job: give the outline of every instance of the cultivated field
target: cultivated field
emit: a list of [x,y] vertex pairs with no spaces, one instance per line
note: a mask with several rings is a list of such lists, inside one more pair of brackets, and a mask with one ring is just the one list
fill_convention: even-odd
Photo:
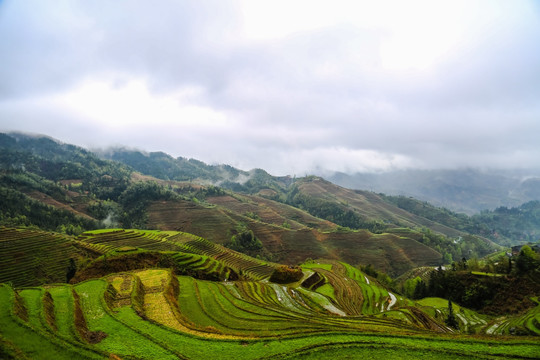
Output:
[[[454,309],[461,331],[447,327],[444,320],[448,314],[447,299],[428,298],[415,302],[381,286],[375,279],[344,262],[316,260],[302,264],[303,279],[279,285],[268,280],[278,265],[247,257],[187,233],[115,229],[90,232],[74,240],[79,246],[103,253],[74,277],[86,280],[69,284],[61,282],[35,287],[0,285],[0,358],[31,359],[200,359],[261,359],[372,358],[376,356],[410,359],[506,358],[531,359],[540,357],[540,342],[533,335],[539,331],[539,306],[520,316],[502,319],[492,318],[455,305]],[[529,336],[510,336],[516,329],[526,332]],[[119,263],[126,267],[126,271],[118,271]]]

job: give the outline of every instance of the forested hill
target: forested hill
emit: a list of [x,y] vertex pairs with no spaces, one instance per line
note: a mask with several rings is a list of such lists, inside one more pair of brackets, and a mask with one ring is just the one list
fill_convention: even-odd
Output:
[[456,216],[461,222],[452,223],[390,203],[379,194],[346,189],[317,177],[298,178],[274,177],[262,170],[243,171],[227,166],[211,166],[195,160],[175,159],[163,153],[119,152],[110,156],[126,162],[104,159],[93,153],[73,145],[63,144],[50,138],[0,134],[0,190],[2,197],[0,212],[0,225],[36,227],[45,230],[76,235],[86,230],[109,227],[186,231],[240,251],[269,260],[295,263],[310,258],[326,258],[346,261],[355,265],[367,264],[396,275],[417,266],[446,264],[465,256],[483,256],[497,249],[496,245],[484,238],[469,235],[466,225],[471,218]]
[[162,152],[145,152],[120,148],[113,148],[99,153],[105,158],[121,162],[131,167],[138,172],[164,180],[187,181],[208,185],[214,185],[235,191],[253,193],[263,189],[274,189],[281,192],[294,181],[290,176],[278,177],[272,176],[262,169],[254,169],[250,171],[241,170],[228,165],[209,165],[199,160],[180,157],[176,158]]
[[412,169],[373,174],[351,174],[337,173],[325,176],[329,180],[336,184],[353,189],[367,189],[371,191],[393,195],[411,196],[438,206],[447,208],[457,212],[473,215],[487,209],[492,210],[502,207],[516,207],[524,203],[535,200],[540,200],[540,169],[491,170],[487,169],[472,169],[425,170]]
[[[332,189],[324,189],[319,186],[324,182],[319,182],[314,190],[312,180],[318,177],[294,179],[287,177],[273,177],[263,170],[259,169],[243,171],[227,165],[208,165],[198,160],[182,158],[174,158],[162,152],[145,153],[140,151],[116,148],[102,154],[107,158],[117,160],[132,167],[137,171],[165,180],[193,181],[201,183],[212,184],[238,192],[255,194],[264,189],[265,196],[306,210],[314,215],[354,229],[363,228],[378,231],[382,222],[412,226],[402,215],[396,214],[396,209],[386,212],[380,204],[379,196],[367,191],[350,191],[328,182]],[[484,210],[479,214],[471,216],[434,206],[427,202],[404,196],[386,196],[380,194],[384,200],[410,213],[404,217],[409,219],[411,214],[420,218],[413,220],[414,226],[425,226],[451,236],[459,236],[460,231],[485,237],[497,243],[505,245],[535,242],[540,239],[540,206],[538,201],[533,201],[514,208],[500,207],[494,210]],[[478,174],[471,170],[466,178],[471,178],[475,188],[479,188],[482,179],[488,182],[495,181],[499,187],[510,184],[511,180],[505,178],[501,175],[493,177]],[[360,204],[360,208],[352,209],[349,203],[351,198],[368,197],[370,201]],[[527,196],[534,197],[535,179],[529,179],[520,186],[527,186]],[[445,174],[449,174],[449,181],[458,175],[449,172],[432,172],[439,180]],[[462,176],[455,187],[464,187]],[[428,181],[427,176],[428,172],[423,172],[423,181]],[[297,191],[303,189],[311,193]],[[454,230],[443,229],[443,226]],[[373,209],[379,205],[379,210]]]
[[68,180],[77,180],[80,185],[79,190],[94,193],[100,198],[117,198],[128,183],[133,169],[118,162],[107,161],[100,158],[95,154],[77,146],[61,143],[51,138],[40,136],[35,137],[21,134],[12,134],[8,135],[0,133],[0,168],[3,172],[32,174],[54,182],[60,182]]
[[98,221],[101,204],[115,204],[130,184],[132,169],[120,163],[103,160],[94,154],[77,146],[61,143],[53,139],[41,136],[37,137],[19,134],[0,134],[0,192],[2,200],[0,204],[0,224],[16,226],[33,226],[43,229],[77,234],[85,230],[97,228],[103,225]]
[[485,210],[478,214],[470,216],[461,213],[457,213],[444,208],[436,207],[428,203],[410,197],[398,196],[382,196],[387,201],[409,212],[455,229],[489,238],[495,242],[504,245],[509,245],[520,244],[530,242],[537,242],[540,238],[540,201],[531,201],[514,208],[500,207],[492,211]]

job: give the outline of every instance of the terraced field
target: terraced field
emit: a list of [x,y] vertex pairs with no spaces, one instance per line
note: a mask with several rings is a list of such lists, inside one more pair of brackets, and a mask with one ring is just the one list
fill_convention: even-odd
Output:
[[[276,264],[258,260],[238,252],[225,248],[220,245],[212,243],[200,237],[191,234],[175,231],[126,230],[121,229],[103,231],[103,230],[87,232],[80,236],[77,240],[84,245],[104,254],[109,251],[136,248],[151,250],[182,252],[175,256],[179,262],[188,265],[192,270],[212,269],[219,272],[223,266],[233,269],[244,277],[253,280],[261,280],[269,278],[275,268]],[[201,255],[202,257],[191,256],[184,253]]]
[[[156,229],[182,231],[198,235],[209,240],[213,243],[224,244],[230,240],[232,232],[240,223],[249,228],[262,243],[267,253],[272,255],[273,261],[294,264],[302,262],[308,258],[321,258],[339,260],[355,265],[362,264],[370,264],[394,276],[398,276],[411,269],[420,266],[435,266],[441,263],[442,254],[412,238],[404,237],[399,234],[373,234],[368,231],[359,231],[339,232],[335,224],[314,217],[301,210],[257,196],[213,196],[206,200],[213,205],[205,206],[184,200],[152,202],[148,209],[149,218],[148,226]],[[251,213],[256,219],[245,215]],[[289,225],[283,226],[285,222]]]
[[77,256],[77,251],[70,238],[59,234],[35,230],[0,227],[0,282],[10,282],[14,287],[31,286],[49,282],[66,282],[66,271],[69,265],[69,258]]
[[[293,283],[277,284],[268,280],[277,264],[266,263],[229,250],[193,235],[179,232],[146,231],[117,229],[89,232],[76,239],[64,240],[103,254],[79,272],[87,274],[86,280],[73,284],[57,283],[36,287],[0,285],[0,359],[206,359],[210,357],[226,359],[359,358],[378,356],[421,359],[490,358],[539,358],[540,342],[531,335],[538,334],[539,307],[514,318],[491,318],[455,305],[454,309],[461,331],[448,328],[444,321],[448,314],[447,299],[429,298],[414,302],[381,286],[378,282],[347,263],[329,260],[315,260],[302,264],[303,278]],[[126,264],[130,271],[111,272],[118,264]],[[238,280],[231,279],[232,269],[241,276]],[[131,268],[134,260],[140,260],[139,267]],[[159,263],[174,265],[169,268],[159,267]],[[27,238],[37,234],[27,230]],[[525,333],[530,336],[511,336]],[[472,337],[468,333],[483,334]],[[4,229],[8,235],[14,231]],[[160,259],[153,263],[148,259]]]
[[511,335],[520,334],[528,334],[532,333],[540,335],[540,305],[539,305],[520,316],[509,318],[505,318],[503,317],[490,322],[485,330],[487,334]]
[[300,209],[278,202],[269,200],[259,196],[234,194],[236,196],[224,196],[210,197],[206,199],[209,203],[214,204],[227,209],[237,214],[254,214],[264,223],[282,226],[285,222],[289,224],[289,229],[298,230],[307,227],[313,227],[318,228],[324,231],[334,230],[338,226],[328,221],[319,219]]
[[540,349],[538,342],[527,338],[511,339],[468,338],[442,335],[434,336],[417,324],[391,316],[345,316],[329,311],[330,300],[321,301],[322,295],[303,288],[256,282],[234,282],[228,283],[197,280],[187,276],[174,276],[168,269],[149,269],[117,274],[72,285],[62,284],[37,288],[27,288],[15,291],[9,286],[0,284],[0,313],[1,355],[6,358],[57,359],[106,359],[130,358],[145,359],[202,359],[211,356],[222,359],[306,358],[346,355],[355,358],[382,353],[394,357],[403,351],[405,358],[536,358]]
[[298,186],[300,192],[316,198],[337,202],[344,205],[347,208],[356,211],[364,217],[372,220],[383,219],[389,220],[393,223],[412,228],[419,225],[428,227],[449,237],[455,237],[464,234],[457,230],[407,212],[384,201],[377,194],[368,191],[352,190],[344,188],[327,181],[320,178],[315,178],[309,179],[305,178]]

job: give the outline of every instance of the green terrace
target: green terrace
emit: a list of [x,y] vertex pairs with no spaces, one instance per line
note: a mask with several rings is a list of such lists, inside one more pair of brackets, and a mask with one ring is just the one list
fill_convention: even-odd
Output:
[[[205,359],[212,357],[223,359],[308,359],[334,357],[359,358],[376,356],[449,359],[466,358],[534,359],[540,354],[540,343],[533,335],[539,335],[540,305],[518,315],[502,317],[487,316],[454,304],[453,311],[459,326],[451,329],[445,322],[450,313],[447,299],[429,298],[413,301],[384,286],[375,278],[344,262],[321,260],[307,261],[298,268],[287,267],[291,272],[300,271],[302,276],[280,284],[269,280],[283,266],[258,260],[187,233],[115,229],[87,232],[75,239],[46,232],[1,228],[2,258],[9,266],[0,267],[0,274],[6,283],[0,285],[0,358],[32,359]],[[29,253],[35,250],[34,256],[49,257],[56,261],[66,261],[87,251],[95,255],[81,265],[69,284],[65,282],[65,268],[60,269],[57,280],[36,287],[33,272],[15,273],[13,258],[17,250],[14,241],[24,249],[20,269],[34,266]]]
[[536,358],[539,348],[539,342],[525,338],[516,340],[480,338],[473,339],[444,335],[432,335],[417,326],[391,318],[361,317],[349,317],[333,314],[320,307],[308,291],[297,291],[281,286],[251,282],[223,283],[198,280],[184,276],[174,276],[168,269],[149,269],[87,281],[74,285],[60,284],[44,287],[15,290],[6,285],[0,286],[0,325],[3,352],[18,358],[48,359],[79,358],[88,359],[126,357],[145,359],[174,359],[181,358],[200,359],[214,356],[224,359],[292,358],[298,356],[316,357],[347,353],[347,349],[355,349],[359,354],[382,353],[390,349],[420,358],[431,356],[446,358],[478,357],[493,358]]
[[205,239],[187,233],[170,231],[132,230],[117,229],[105,231],[102,230],[86,232],[76,239],[85,246],[94,246],[99,245],[101,254],[128,246],[147,250],[166,251],[174,251],[202,255],[219,261],[230,268],[254,280],[258,280],[267,279],[272,273],[276,265],[271,263],[261,261],[238,252],[223,247],[217,244],[212,243]]

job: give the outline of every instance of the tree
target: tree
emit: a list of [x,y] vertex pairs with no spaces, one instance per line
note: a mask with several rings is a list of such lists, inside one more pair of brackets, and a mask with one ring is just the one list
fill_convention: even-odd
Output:
[[69,261],[69,265],[66,274],[66,283],[69,283],[72,278],[73,278],[75,274],[77,269],[75,261],[73,258],[70,258]]
[[516,261],[516,266],[519,272],[524,273],[535,268],[538,264],[538,255],[532,250],[530,246],[524,245],[521,249]]
[[297,266],[291,266],[281,265],[274,269],[269,281],[277,283],[289,283],[298,281],[303,278],[303,273],[301,268]]
[[453,262],[453,258],[451,253],[448,252],[443,250],[443,263],[445,264],[449,264]]
[[231,239],[225,246],[236,251],[246,253],[253,256],[255,253],[259,252],[263,249],[263,245],[261,241],[254,235],[253,231],[249,229],[243,224],[239,224],[236,229],[237,233],[231,237]]
[[459,325],[454,314],[451,300],[448,300],[448,315],[446,320],[445,321],[446,324],[450,327],[457,329],[459,328]]
[[427,296],[427,288],[426,284],[423,280],[419,280],[416,284],[413,295],[413,299],[421,299]]
[[427,291],[427,286],[425,282],[421,278],[417,276],[416,278],[406,280],[403,286],[403,291],[406,296],[413,299],[420,299],[426,297]]

